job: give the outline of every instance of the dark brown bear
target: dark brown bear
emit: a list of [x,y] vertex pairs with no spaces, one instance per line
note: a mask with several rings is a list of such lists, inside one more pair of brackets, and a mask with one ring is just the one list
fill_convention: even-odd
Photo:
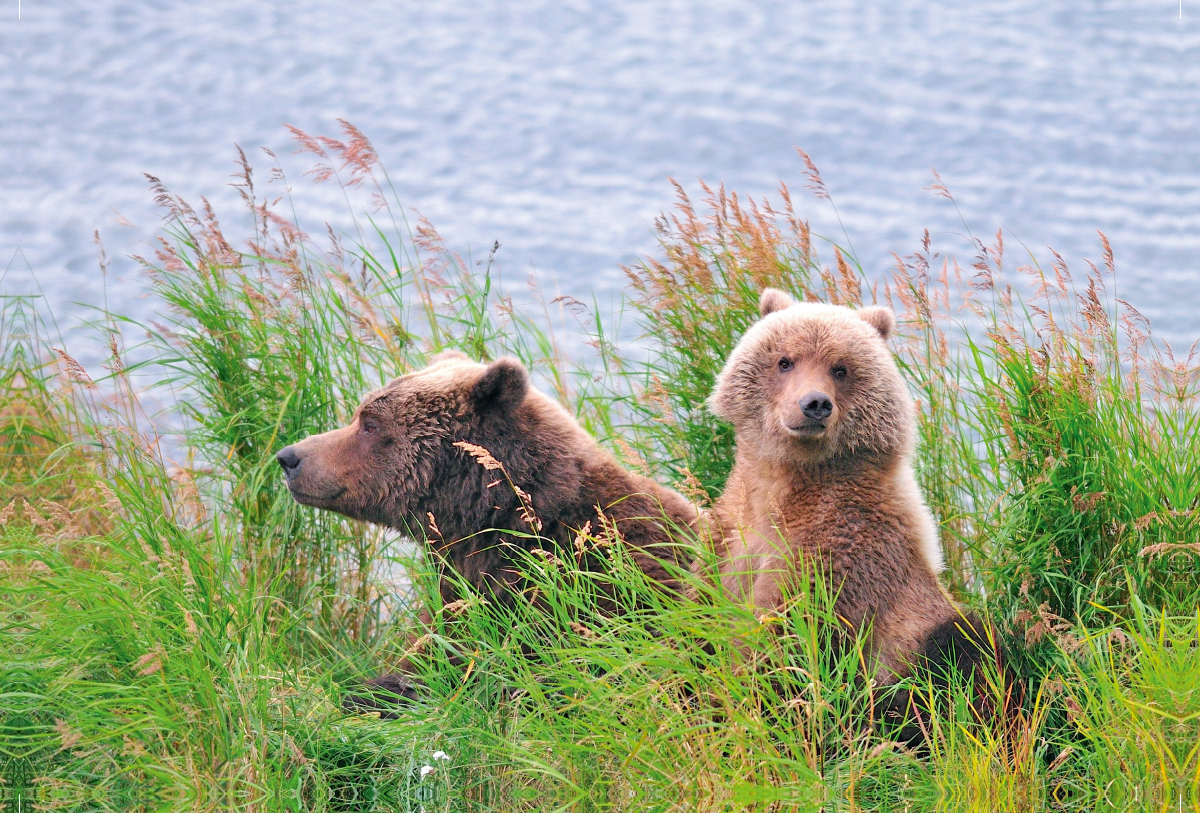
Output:
[[761,318],[736,345],[709,400],[711,409],[736,427],[736,459],[725,490],[713,511],[720,580],[726,592],[772,615],[791,592],[799,560],[819,569],[836,595],[836,613],[852,630],[869,629],[868,649],[878,667],[880,683],[892,683],[919,665],[951,665],[968,671],[986,653],[986,632],[977,619],[964,616],[937,580],[943,566],[936,525],[918,487],[912,467],[916,420],[915,408],[886,343],[896,323],[892,311],[878,306],[856,310],[823,304],[796,303],[781,291],[766,289],[760,299]]
[[[672,591],[680,588],[666,563],[687,569],[691,557],[681,540],[696,529],[699,511],[681,495],[647,478],[630,473],[596,443],[558,403],[530,386],[529,374],[518,361],[505,357],[487,365],[470,361],[461,353],[447,352],[425,369],[399,377],[365,398],[346,427],[307,438],[277,453],[292,495],[298,502],[387,526],[428,541],[442,562],[498,602],[517,600],[524,585],[511,560],[513,546],[569,549],[577,533],[589,524],[595,534],[606,524],[615,526],[643,572]],[[402,675],[376,679],[376,685],[406,695],[413,691]],[[442,600],[447,603],[457,598],[451,580],[442,579]],[[487,454],[500,463],[504,472],[483,465]],[[542,527],[532,527],[529,507]]]

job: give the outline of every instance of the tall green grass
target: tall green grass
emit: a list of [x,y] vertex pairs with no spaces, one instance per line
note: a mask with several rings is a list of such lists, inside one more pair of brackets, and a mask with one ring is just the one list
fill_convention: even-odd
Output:
[[[154,181],[169,221],[144,273],[167,318],[144,326],[119,313],[102,314],[94,329],[112,356],[102,370],[86,371],[47,337],[36,300],[7,296],[0,307],[0,630],[0,795],[8,809],[482,810],[1172,810],[1200,808],[1200,565],[1197,365],[1149,341],[1144,320],[1109,294],[1116,264],[1102,237],[1102,263],[1073,278],[1061,259],[1006,268],[1001,234],[991,245],[972,238],[968,268],[925,241],[886,278],[869,287],[849,252],[812,234],[782,186],[778,205],[711,190],[658,221],[662,252],[629,269],[628,314],[603,314],[573,301],[506,297],[493,253],[476,265],[455,255],[425,221],[410,225],[368,140],[347,124],[345,141],[296,136],[318,162],[317,177],[376,204],[358,215],[356,235],[321,247],[304,233],[290,198],[257,187],[245,156],[240,184],[255,231],[234,241],[207,206],[198,211]],[[541,601],[496,608],[463,586],[466,601],[441,607],[431,566],[394,534],[293,504],[272,457],[281,446],[345,421],[364,392],[452,347],[483,359],[512,354],[629,466],[656,475],[703,504],[719,495],[732,460],[733,432],[702,407],[725,356],[755,317],[757,294],[768,283],[810,300],[890,303],[902,316],[897,355],[921,408],[919,476],[942,527],[950,588],[996,624],[1012,673],[992,675],[994,700],[1011,711],[1004,725],[973,719],[966,687],[953,687],[929,721],[929,753],[912,754],[870,728],[881,697],[864,681],[861,648],[833,646],[830,595],[797,594],[781,619],[764,619],[716,594],[687,604],[664,599],[603,535],[579,540],[613,559],[607,575],[578,572],[569,551],[525,562]],[[418,665],[427,691],[393,721],[341,712],[342,692],[407,657]],[[626,354],[610,327],[631,315],[650,354]],[[435,622],[409,647],[414,620],[405,572]],[[616,589],[634,610],[615,618],[598,613],[590,595]],[[811,161],[808,184],[825,194]]]

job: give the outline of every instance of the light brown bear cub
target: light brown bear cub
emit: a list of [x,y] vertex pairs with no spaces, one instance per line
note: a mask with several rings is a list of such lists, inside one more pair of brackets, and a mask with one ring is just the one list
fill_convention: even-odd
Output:
[[[633,558],[648,576],[672,591],[681,589],[670,566],[687,568],[692,556],[681,540],[696,529],[699,512],[684,497],[650,479],[630,473],[596,443],[558,403],[531,386],[527,370],[515,359],[503,358],[489,364],[475,363],[459,352],[447,352],[424,369],[400,377],[365,397],[348,426],[302,440],[277,453],[290,490],[296,501],[424,537],[437,550],[441,567],[452,569],[497,602],[522,601],[525,584],[514,561],[514,550],[539,548],[569,551],[581,528],[600,534],[604,522],[616,527]],[[401,675],[374,680],[374,684],[395,694],[411,695],[414,687]],[[444,603],[457,598],[453,580],[445,577],[440,584]],[[504,472],[480,464],[481,449],[501,464]],[[530,525],[529,507],[542,524],[540,530]],[[368,699],[357,698],[354,705],[372,705]],[[598,565],[585,555],[582,566]],[[504,475],[527,496],[518,495]]]
[[892,311],[878,306],[856,310],[823,304],[796,303],[782,291],[767,288],[760,298],[761,319],[750,328],[732,352],[709,399],[710,409],[736,427],[736,459],[725,490],[714,509],[720,578],[726,592],[767,612],[779,609],[799,557],[819,569],[837,595],[835,612],[855,630],[870,625],[869,649],[880,667],[879,681],[886,684],[906,674],[916,658],[945,656],[939,650],[955,646],[956,626],[964,620],[937,580],[943,565],[935,522],[918,489],[912,466],[916,419],[914,406],[886,343],[896,324]]

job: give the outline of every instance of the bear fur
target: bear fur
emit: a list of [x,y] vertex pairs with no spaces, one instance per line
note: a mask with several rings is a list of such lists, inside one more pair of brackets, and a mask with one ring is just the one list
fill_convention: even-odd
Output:
[[961,668],[975,657],[956,655],[959,649],[978,653],[982,627],[961,613],[937,580],[943,565],[936,524],[920,493],[912,466],[916,421],[915,407],[886,343],[896,324],[892,311],[879,307],[852,309],[818,303],[796,303],[782,291],[766,289],[759,300],[761,317],[734,347],[709,400],[710,410],[733,424],[736,434],[736,459],[725,489],[712,512],[718,573],[724,591],[769,615],[781,608],[802,561],[820,573],[836,596],[835,612],[852,630],[869,630],[866,647],[878,667],[877,681],[890,684],[931,659],[954,657]]
[[[681,589],[670,567],[687,569],[691,562],[690,549],[679,541],[697,530],[698,510],[682,496],[648,478],[630,473],[602,449],[561,405],[531,386],[527,370],[511,357],[482,365],[454,351],[441,354],[425,369],[404,375],[365,397],[348,426],[301,440],[277,453],[291,493],[298,502],[389,527],[428,541],[442,568],[451,568],[496,602],[519,600],[524,583],[511,561],[514,547],[569,550],[576,535],[590,523],[592,534],[614,525],[642,571],[669,590]],[[375,683],[408,696],[411,692],[403,679],[384,677]],[[445,604],[457,599],[452,580],[443,577],[440,590]],[[481,464],[482,449],[504,467],[502,472]],[[541,522],[540,532],[528,522],[527,505]],[[523,500],[512,485],[528,495]]]

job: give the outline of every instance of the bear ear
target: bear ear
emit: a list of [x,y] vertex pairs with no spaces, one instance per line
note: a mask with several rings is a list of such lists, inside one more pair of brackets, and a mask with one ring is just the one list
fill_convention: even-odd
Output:
[[896,319],[892,310],[886,307],[876,306],[856,310],[858,317],[876,329],[884,341],[890,337],[896,326]]
[[788,294],[778,289],[772,288],[765,288],[761,294],[759,303],[760,317],[764,317],[777,311],[782,310],[794,304],[794,302]]
[[706,405],[711,413],[721,419],[732,422],[734,405],[730,396],[729,388],[724,385],[724,376],[719,376],[714,389],[706,401]]
[[506,356],[490,364],[471,390],[471,400],[476,408],[511,410],[523,401],[529,386],[529,375],[523,365],[515,359]]

